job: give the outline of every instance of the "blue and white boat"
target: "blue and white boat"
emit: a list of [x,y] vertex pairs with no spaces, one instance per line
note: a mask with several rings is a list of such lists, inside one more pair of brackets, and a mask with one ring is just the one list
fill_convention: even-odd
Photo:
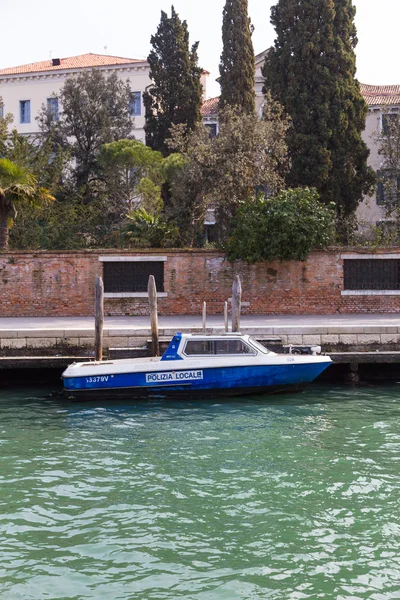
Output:
[[331,359],[327,356],[308,354],[276,354],[248,335],[237,333],[229,333],[218,335],[176,333],[162,357],[154,357],[73,363],[63,372],[64,394],[77,400],[122,397],[128,398],[175,397],[191,398],[196,397],[213,397],[271,393],[302,389],[311,382],[331,364]]

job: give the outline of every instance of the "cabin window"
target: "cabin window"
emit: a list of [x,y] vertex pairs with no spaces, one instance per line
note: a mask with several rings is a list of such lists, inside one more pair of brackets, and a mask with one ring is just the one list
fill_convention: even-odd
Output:
[[214,345],[213,341],[207,340],[190,340],[186,343],[185,350],[186,355],[207,355],[214,354]]
[[232,354],[244,354],[255,353],[251,348],[244,344],[242,340],[228,339],[224,340],[215,340],[215,353],[219,355]]
[[186,355],[192,356],[193,355],[232,355],[253,354],[257,354],[254,350],[245,344],[242,340],[234,339],[226,339],[222,340],[191,340],[187,341],[184,351]]

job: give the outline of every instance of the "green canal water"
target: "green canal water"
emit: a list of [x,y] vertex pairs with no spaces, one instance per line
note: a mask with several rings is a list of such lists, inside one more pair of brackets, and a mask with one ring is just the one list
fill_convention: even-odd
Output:
[[0,598],[7,600],[81,599],[134,600],[239,600],[358,599],[386,600],[400,598],[400,386],[355,389],[318,387],[299,395],[264,398],[256,397],[215,402],[108,404],[94,405],[68,404],[45,397],[45,389],[0,390]]

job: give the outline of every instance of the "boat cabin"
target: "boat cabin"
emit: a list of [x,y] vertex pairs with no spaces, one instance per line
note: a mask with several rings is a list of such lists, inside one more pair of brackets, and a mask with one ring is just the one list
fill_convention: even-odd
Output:
[[161,359],[162,361],[171,360],[182,360],[185,358],[202,357],[241,356],[246,355],[251,356],[255,356],[261,353],[270,355],[270,351],[261,344],[249,336],[238,333],[222,335],[188,334],[177,333],[171,341],[167,349],[164,353]]

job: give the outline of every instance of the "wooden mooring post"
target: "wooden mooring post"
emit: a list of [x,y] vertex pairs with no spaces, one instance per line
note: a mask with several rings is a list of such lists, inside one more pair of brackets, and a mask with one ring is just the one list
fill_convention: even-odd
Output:
[[236,274],[235,276],[232,288],[232,332],[240,332],[240,322],[241,304],[241,300],[242,290],[240,276]]
[[95,361],[102,361],[103,332],[104,320],[104,288],[103,281],[101,277],[97,277],[95,285]]
[[206,321],[207,315],[206,308],[207,306],[205,301],[203,302],[202,317],[202,329],[203,333],[206,333]]
[[155,280],[154,276],[150,274],[148,282],[148,292],[150,312],[151,325],[152,347],[152,356],[160,356],[159,347],[158,324],[157,299],[157,292]]
[[228,332],[228,303],[229,302],[225,301],[224,306],[224,326],[225,332]]

